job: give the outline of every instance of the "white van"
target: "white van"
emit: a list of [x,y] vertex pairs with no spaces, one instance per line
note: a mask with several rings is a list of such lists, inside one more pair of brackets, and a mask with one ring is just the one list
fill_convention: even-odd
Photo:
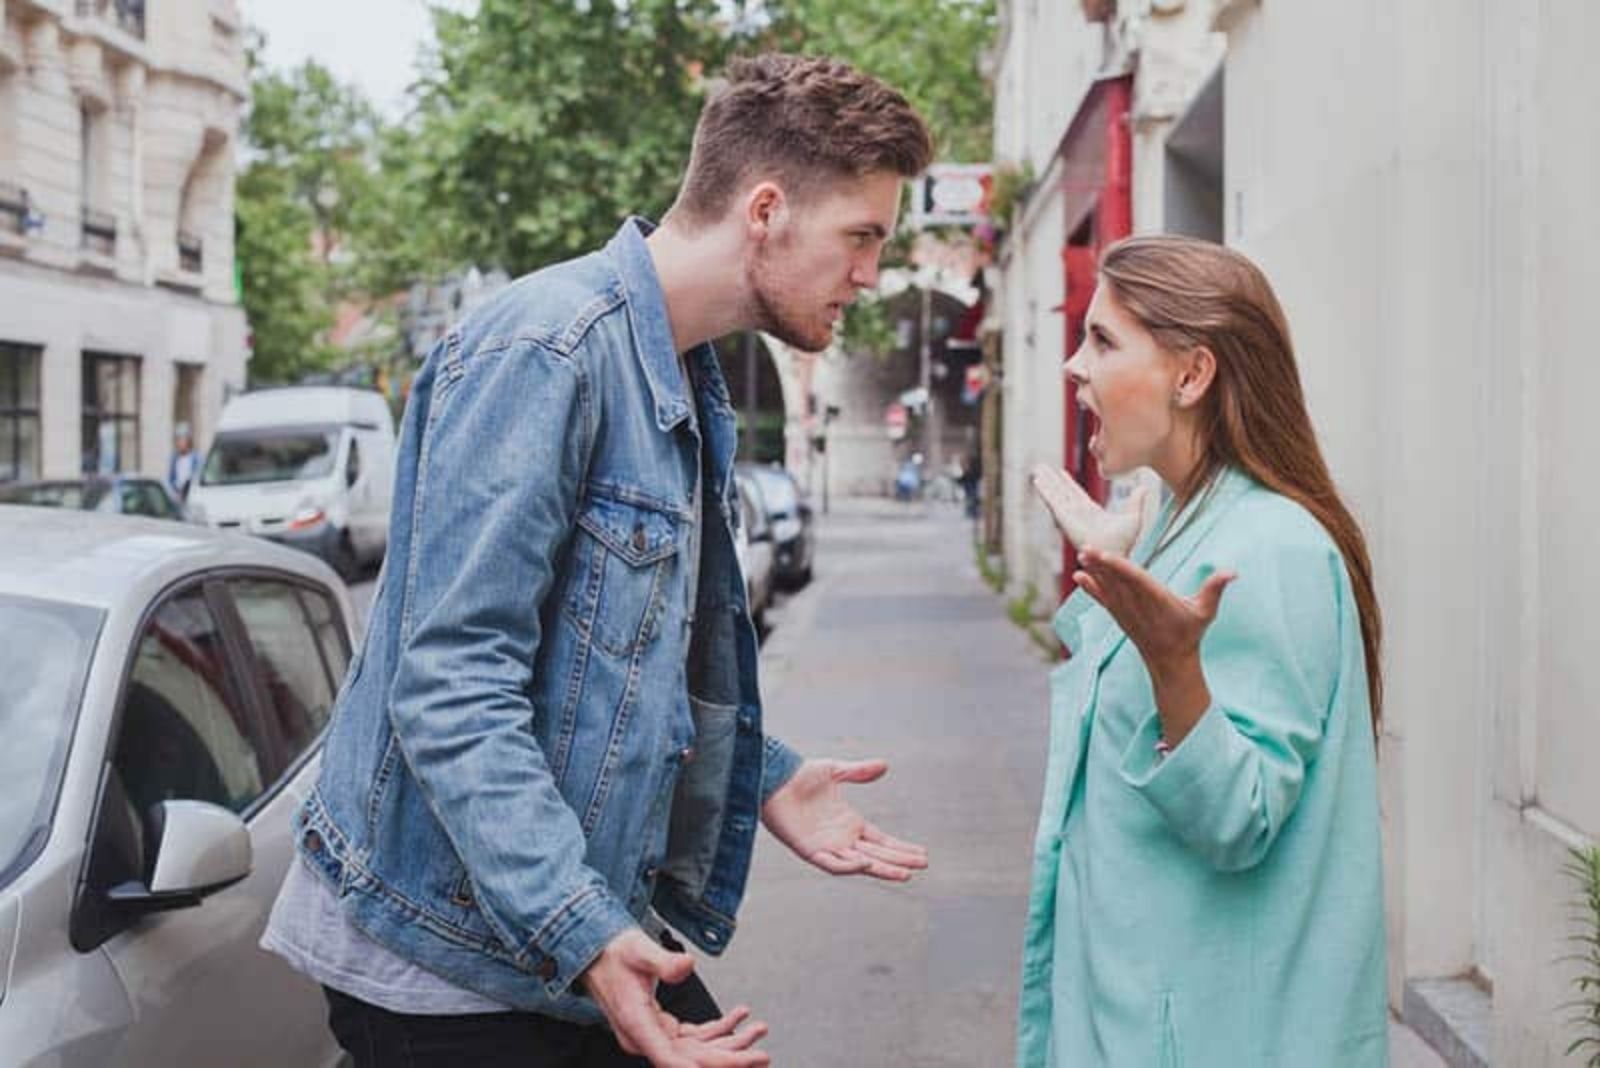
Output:
[[316,553],[348,579],[367,563],[380,560],[385,552],[394,473],[395,431],[387,400],[376,391],[336,386],[280,387],[243,393],[226,402],[216,436],[186,501],[197,518],[213,527],[251,533]]

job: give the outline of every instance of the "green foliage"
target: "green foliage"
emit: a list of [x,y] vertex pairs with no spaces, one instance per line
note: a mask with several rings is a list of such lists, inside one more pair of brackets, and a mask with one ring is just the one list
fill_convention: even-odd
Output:
[[252,332],[253,352],[248,369],[252,384],[292,382],[305,372],[324,368],[332,357],[319,339],[332,322],[332,312],[324,287],[323,272],[310,254],[314,220],[310,212],[292,196],[278,174],[265,169],[247,171],[238,179],[236,195],[236,251],[244,306]]
[[236,182],[237,254],[243,301],[254,339],[249,375],[253,384],[293,381],[308,372],[328,369],[338,354],[324,342],[336,302],[357,289],[353,256],[340,256],[341,247],[364,215],[379,210],[380,191],[374,176],[373,149],[382,128],[375,111],[356,90],[340,85],[326,69],[312,61],[285,73],[263,70],[252,63],[252,102],[246,125],[246,162]]
[[1031,191],[1035,178],[1032,164],[1026,162],[1019,166],[1013,163],[1004,163],[996,166],[989,204],[989,215],[995,226],[1002,231],[1010,229],[1014,215]]
[[1579,949],[1567,959],[1577,963],[1579,970],[1574,982],[1578,997],[1567,1006],[1575,1012],[1570,1021],[1579,1034],[1566,1050],[1566,1055],[1580,1054],[1588,1068],[1600,1067],[1600,847],[1584,850],[1572,849],[1565,870],[1577,886],[1577,897],[1574,903],[1575,921],[1579,930],[1569,938]]
[[1025,588],[1022,595],[1011,600],[1007,606],[1008,618],[1018,626],[1026,628],[1030,626],[1035,618],[1034,606],[1038,597],[1038,589],[1030,582]]
[[405,140],[405,172],[427,208],[428,226],[439,227],[439,246],[457,261],[502,266],[516,274],[590,250],[606,241],[629,213],[662,214],[675,194],[702,99],[697,71],[721,66],[730,44],[714,0],[594,0],[573,3],[482,0],[472,14],[435,9],[436,49],[419,91],[416,126]]
[[993,96],[979,69],[980,58],[993,43],[996,26],[995,0],[772,0],[763,7],[770,24],[759,39],[761,46],[837,57],[896,86],[919,109],[935,134],[936,158],[942,161],[987,161],[992,153]]
[[[363,295],[378,297],[474,264],[520,274],[603,245],[627,214],[664,214],[679,184],[704,94],[703,76],[718,73],[733,54],[770,47],[836,55],[901,87],[928,118],[944,159],[979,160],[989,157],[991,97],[977,67],[995,32],[994,0],[519,0],[481,0],[474,6],[434,6],[434,35],[403,123],[386,124],[367,101],[314,62],[283,73],[253,66],[253,98],[237,191],[238,253],[244,303],[255,335],[252,379],[279,382],[328,366],[337,356],[323,343],[337,301]],[[893,335],[884,309],[864,301],[846,314],[846,344],[866,352],[892,348]]]
[[838,333],[839,345],[846,354],[867,354],[879,357],[885,357],[896,348],[896,333],[885,302],[874,293],[864,293],[854,303],[847,306]]
[[975,536],[973,542],[975,559],[980,575],[988,586],[996,593],[1003,593],[1007,577],[1003,557],[990,554],[982,543],[982,539]]

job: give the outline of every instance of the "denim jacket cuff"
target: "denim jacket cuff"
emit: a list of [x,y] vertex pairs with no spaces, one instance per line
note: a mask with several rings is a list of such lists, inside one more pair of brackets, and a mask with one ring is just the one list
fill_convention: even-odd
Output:
[[545,992],[553,998],[570,991],[575,994],[583,993],[582,988],[573,986],[578,978],[594,961],[606,945],[628,929],[637,926],[637,922],[611,893],[602,887],[591,886],[584,889],[561,910],[559,919],[540,933],[528,947],[534,972],[542,981]]
[[803,757],[774,736],[768,735],[764,740],[761,798],[762,805],[796,773],[803,761]]

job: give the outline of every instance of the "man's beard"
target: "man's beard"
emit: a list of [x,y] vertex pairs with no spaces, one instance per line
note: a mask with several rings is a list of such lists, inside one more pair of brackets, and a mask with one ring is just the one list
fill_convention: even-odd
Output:
[[776,337],[787,345],[804,352],[813,353],[826,349],[833,340],[832,325],[813,326],[804,322],[800,315],[787,308],[780,292],[782,285],[771,281],[773,272],[768,269],[767,254],[760,253],[750,272],[751,291],[753,295],[755,328]]

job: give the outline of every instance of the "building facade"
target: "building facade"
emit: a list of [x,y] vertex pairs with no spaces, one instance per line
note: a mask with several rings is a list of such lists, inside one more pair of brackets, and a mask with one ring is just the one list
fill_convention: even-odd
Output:
[[63,477],[86,471],[164,473],[177,423],[188,423],[203,445],[228,391],[243,389],[249,337],[234,278],[233,185],[240,113],[249,91],[242,22],[233,0],[0,0],[0,478]]
[[[994,60],[996,164],[1033,176],[1003,238],[990,278],[994,293],[985,330],[998,338],[1000,469],[989,491],[1001,500],[1000,540],[1010,596],[1032,600],[1036,613],[1048,614],[1062,593],[1072,562],[1047,514],[1028,489],[1028,473],[1038,462],[1067,467],[1091,484],[1099,478],[1087,453],[1088,434],[1063,378],[1062,363],[1080,342],[1081,318],[1094,288],[1097,251],[1128,233],[1162,230],[1169,215],[1187,220],[1198,210],[1185,199],[1169,210],[1167,186],[1194,187],[1182,164],[1169,161],[1167,139],[1218,68],[1223,44],[1203,4],[1164,0],[1063,3],[1046,0],[1008,0],[999,5],[1000,27]],[[1191,199],[1201,202],[1221,198],[1199,186]],[[1095,485],[1100,494],[1112,494],[1118,487]]]

